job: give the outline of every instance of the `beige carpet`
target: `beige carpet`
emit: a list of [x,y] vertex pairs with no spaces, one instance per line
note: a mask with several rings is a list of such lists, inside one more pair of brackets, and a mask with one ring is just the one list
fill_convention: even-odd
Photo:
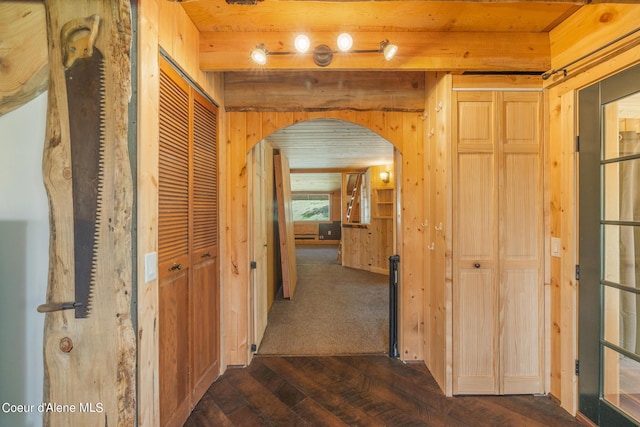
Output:
[[263,340],[257,354],[300,355],[384,354],[388,353],[389,304],[388,285],[388,276],[344,267],[336,262],[338,248],[306,245],[297,248],[298,283],[294,296],[291,300],[283,299],[281,293],[276,299],[269,313],[268,324]]

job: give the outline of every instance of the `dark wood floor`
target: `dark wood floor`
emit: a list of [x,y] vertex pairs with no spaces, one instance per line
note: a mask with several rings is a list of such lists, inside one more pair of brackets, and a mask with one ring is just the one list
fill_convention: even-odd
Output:
[[255,358],[248,368],[230,368],[211,387],[193,411],[185,426],[350,426],[582,426],[548,397],[538,396],[445,397],[423,364],[407,364],[382,356],[290,357],[277,357],[261,356]]

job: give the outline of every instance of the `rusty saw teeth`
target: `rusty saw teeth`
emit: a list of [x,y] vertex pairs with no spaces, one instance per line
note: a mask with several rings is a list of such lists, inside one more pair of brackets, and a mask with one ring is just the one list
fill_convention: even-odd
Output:
[[98,32],[99,18],[95,15],[88,18],[70,21],[63,26],[62,34],[69,121],[72,175],[75,287],[75,318],[87,318],[90,313],[97,274],[103,187],[104,176],[105,124],[105,94],[104,61],[103,54],[93,45]]

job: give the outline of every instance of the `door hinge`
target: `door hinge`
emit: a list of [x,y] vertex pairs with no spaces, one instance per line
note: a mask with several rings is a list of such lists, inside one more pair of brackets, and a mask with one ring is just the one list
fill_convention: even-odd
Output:
[[255,352],[257,351],[257,347],[256,344],[251,344],[251,352]]
[[579,360],[576,359],[575,362],[575,375],[578,376],[579,376],[580,372],[580,364]]
[[575,141],[575,150],[576,152],[580,152],[580,136],[576,136]]
[[575,268],[575,280],[580,280],[580,265],[576,265]]
[[256,269],[257,267],[257,262],[255,261],[251,261],[250,264],[250,268],[252,269]]

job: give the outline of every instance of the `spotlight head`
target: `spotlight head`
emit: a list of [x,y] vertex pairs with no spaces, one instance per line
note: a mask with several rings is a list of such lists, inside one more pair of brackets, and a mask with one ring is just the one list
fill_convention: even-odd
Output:
[[308,51],[310,47],[310,40],[308,36],[303,34],[299,34],[301,35],[296,36],[294,43],[296,50],[300,53],[304,53]]
[[385,60],[389,61],[394,57],[398,50],[398,46],[390,43],[388,40],[385,40],[380,43],[380,51],[383,53]]
[[343,33],[338,36],[337,41],[338,49],[343,52],[349,51],[353,45],[353,40],[349,33]]
[[265,65],[267,61],[267,55],[268,53],[264,44],[261,44],[255,47],[251,52],[251,59],[256,63],[260,65]]

